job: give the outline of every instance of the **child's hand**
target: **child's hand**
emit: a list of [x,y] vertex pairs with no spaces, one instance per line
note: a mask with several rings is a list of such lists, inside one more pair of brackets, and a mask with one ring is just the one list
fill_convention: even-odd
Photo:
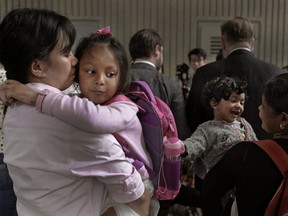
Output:
[[6,105],[10,105],[14,100],[17,100],[30,105],[35,105],[39,93],[32,90],[30,88],[23,84],[17,81],[13,80],[7,80],[0,85],[0,98],[2,102]]
[[4,105],[9,105],[14,101],[12,97],[12,93],[13,92],[9,91],[9,87],[8,87],[6,82],[8,82],[6,81],[2,83],[1,82],[0,89],[0,99]]
[[181,156],[183,158],[187,157],[188,155],[187,148],[185,144],[183,142],[183,150]]

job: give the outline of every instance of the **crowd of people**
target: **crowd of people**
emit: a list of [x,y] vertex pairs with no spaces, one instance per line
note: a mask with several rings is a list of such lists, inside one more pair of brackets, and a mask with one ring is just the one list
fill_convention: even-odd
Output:
[[[252,23],[240,16],[226,21],[221,25],[221,56],[215,62],[206,63],[207,52],[199,48],[192,49],[188,54],[190,68],[189,93],[186,101],[179,83],[160,72],[163,65],[163,42],[159,34],[154,29],[143,29],[136,32],[130,39],[129,50],[132,61],[131,66],[124,48],[108,28],[100,29],[80,40],[74,55],[71,50],[76,34],[75,28],[68,18],[50,10],[38,9],[15,9],[6,15],[0,25],[0,61],[4,68],[1,75],[0,96],[2,103],[0,110],[3,122],[0,155],[0,215],[11,216],[60,216],[64,215],[79,216],[146,216],[168,216],[170,207],[176,204],[200,208],[203,215],[230,215],[232,204],[237,205],[238,215],[263,216],[270,201],[281,183],[283,177],[277,168],[264,152],[253,143],[257,140],[272,139],[288,153],[288,74],[278,67],[255,57],[253,51],[255,37]],[[181,185],[179,193],[174,200],[156,200],[153,196],[154,190],[146,167],[152,167],[152,161],[145,147],[142,129],[137,114],[139,108],[128,99],[122,100],[132,80],[141,80],[146,82],[154,94],[165,102],[170,108],[174,116],[179,136],[185,146],[186,152],[181,156],[189,161],[189,166],[184,169],[192,170],[195,175],[195,186]],[[141,166],[137,165],[113,135],[117,132],[126,137],[131,150],[141,155]],[[67,95],[64,90],[74,85],[79,92]]]

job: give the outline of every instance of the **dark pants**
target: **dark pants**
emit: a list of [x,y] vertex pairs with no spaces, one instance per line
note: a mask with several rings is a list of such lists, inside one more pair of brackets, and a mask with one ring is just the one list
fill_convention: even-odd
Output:
[[160,200],[160,209],[158,215],[159,216],[167,216],[169,211],[169,209],[172,205],[177,204],[179,204],[185,206],[196,207],[200,207],[200,193],[197,189],[189,187],[182,185],[180,189],[179,194],[176,196],[174,200]]
[[14,193],[13,187],[13,183],[9,175],[8,170],[6,164],[4,164],[3,159],[3,153],[0,153],[0,216],[17,216],[16,205],[16,197]]

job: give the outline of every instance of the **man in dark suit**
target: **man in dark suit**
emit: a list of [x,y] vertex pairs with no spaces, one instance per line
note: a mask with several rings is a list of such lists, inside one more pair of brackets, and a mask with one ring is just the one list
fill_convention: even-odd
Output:
[[246,80],[248,84],[248,98],[245,104],[245,110],[242,115],[252,126],[256,134],[258,139],[263,139],[271,137],[261,128],[261,121],[258,114],[258,108],[261,103],[262,92],[265,82],[272,77],[282,72],[281,69],[276,66],[258,59],[253,54],[254,34],[253,25],[246,19],[241,17],[237,17],[223,23],[221,26],[221,43],[224,59],[206,65],[199,68],[195,74],[186,104],[186,113],[190,129],[194,132],[199,124],[211,119],[206,110],[201,104],[201,92],[204,84],[217,76],[226,76],[237,77],[243,80]]
[[162,40],[158,33],[154,30],[150,29],[142,29],[134,34],[131,38],[129,44],[129,49],[133,62],[131,68],[132,80],[141,80],[146,82],[150,87],[152,91],[155,95],[163,100],[170,108],[175,118],[176,124],[178,131],[178,135],[181,140],[188,138],[191,134],[187,124],[185,113],[185,103],[180,84],[159,72],[162,67],[163,63],[163,46]]

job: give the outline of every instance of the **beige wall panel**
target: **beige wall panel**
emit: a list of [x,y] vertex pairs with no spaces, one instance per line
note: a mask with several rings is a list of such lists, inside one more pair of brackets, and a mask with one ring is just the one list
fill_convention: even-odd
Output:
[[[162,37],[164,42],[164,72],[175,78],[175,69],[177,64],[187,63],[187,53],[192,49],[204,43],[209,44],[206,38],[201,31],[206,26],[201,26],[202,22],[215,22],[218,26],[222,21],[235,16],[244,16],[257,24],[257,41],[255,45],[255,55],[260,58],[269,62],[276,64],[281,67],[288,64],[288,16],[286,12],[288,9],[288,0],[184,0],[0,0],[0,15],[1,20],[5,14],[12,9],[21,7],[45,8],[54,10],[72,19],[77,25],[77,29],[84,32],[79,33],[79,35],[85,34],[92,29],[96,29],[110,24],[113,33],[122,43],[128,53],[128,46],[130,37],[138,30],[144,28],[152,28],[157,30]],[[214,27],[212,31],[220,36],[220,30]],[[213,61],[214,56],[208,53]]]

